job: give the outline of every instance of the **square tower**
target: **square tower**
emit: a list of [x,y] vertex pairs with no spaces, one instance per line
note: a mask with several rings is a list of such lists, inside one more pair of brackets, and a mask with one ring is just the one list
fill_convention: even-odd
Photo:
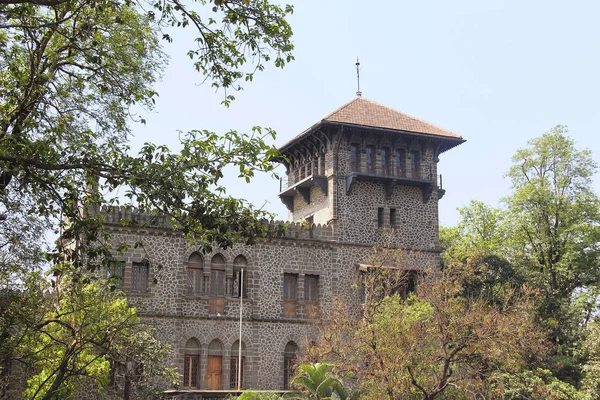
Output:
[[348,243],[396,247],[419,250],[436,250],[438,246],[438,211],[437,202],[445,192],[438,183],[437,165],[440,154],[464,142],[461,136],[359,96],[333,112],[291,140],[280,148],[287,174],[287,182],[281,186],[280,198],[287,207],[290,221],[333,226],[335,240]]

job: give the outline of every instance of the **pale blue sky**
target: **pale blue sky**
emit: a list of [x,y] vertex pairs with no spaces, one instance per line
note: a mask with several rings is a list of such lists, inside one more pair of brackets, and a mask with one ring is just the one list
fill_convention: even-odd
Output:
[[[248,130],[254,125],[270,126],[278,132],[277,144],[282,144],[355,96],[356,88],[355,60],[359,55],[361,63],[361,88],[364,97],[420,118],[462,135],[468,142],[440,156],[439,172],[443,174],[446,195],[440,202],[440,222],[445,225],[455,224],[458,218],[457,208],[476,198],[494,206],[509,193],[509,183],[503,176],[515,151],[557,124],[568,125],[578,147],[592,150],[595,160],[600,159],[600,54],[600,1],[382,1],[378,2],[356,1],[303,0],[294,2],[296,12],[290,19],[294,32],[295,61],[283,69],[269,68],[237,95],[230,108],[221,107],[222,92],[215,93],[194,71],[185,53],[190,44],[190,37],[180,33],[175,35],[175,43],[164,46],[171,59],[163,80],[157,87],[159,94],[156,111],[146,116],[147,126],[135,126],[134,149],[146,140],[177,146],[177,130],[205,129],[223,132],[229,129]],[[288,212],[278,198],[279,182],[260,176],[249,185],[234,179],[227,180],[228,194],[245,198],[259,206],[267,202],[266,208],[285,220]],[[594,188],[600,194],[599,181],[596,177]]]

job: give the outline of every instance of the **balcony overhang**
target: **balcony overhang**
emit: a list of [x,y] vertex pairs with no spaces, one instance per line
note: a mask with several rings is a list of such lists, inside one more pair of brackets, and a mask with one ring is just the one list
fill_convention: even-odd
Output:
[[365,181],[380,182],[384,183],[386,191],[386,199],[390,200],[394,189],[397,185],[403,185],[420,187],[423,194],[423,203],[429,202],[433,189],[437,187],[435,180],[429,179],[421,179],[398,176],[380,175],[362,172],[353,172],[346,176],[346,194],[350,196],[353,185],[357,181]]
[[313,187],[319,187],[322,192],[326,195],[328,194],[328,187],[327,178],[324,176],[312,175],[288,187],[280,192],[279,196],[282,202],[285,204],[289,211],[293,211],[293,201],[296,194],[300,194],[306,204],[310,204],[310,189]]

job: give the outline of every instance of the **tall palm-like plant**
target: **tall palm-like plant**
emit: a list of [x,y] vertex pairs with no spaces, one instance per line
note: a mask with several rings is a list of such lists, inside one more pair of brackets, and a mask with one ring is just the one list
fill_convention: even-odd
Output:
[[345,388],[340,380],[332,375],[329,371],[330,365],[326,363],[316,363],[312,365],[303,365],[299,366],[299,375],[294,378],[292,382],[303,389],[303,392],[286,395],[285,399],[304,400],[356,400],[360,397],[359,392],[350,392]]

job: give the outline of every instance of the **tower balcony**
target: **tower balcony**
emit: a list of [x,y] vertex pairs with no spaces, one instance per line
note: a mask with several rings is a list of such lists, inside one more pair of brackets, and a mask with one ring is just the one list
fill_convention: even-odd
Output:
[[305,178],[297,182],[292,185],[288,185],[288,180],[280,177],[280,191],[279,196],[281,200],[286,206],[288,210],[293,211],[293,201],[296,194],[300,194],[306,203],[310,205],[310,191],[312,187],[319,187],[322,192],[326,195],[328,194],[328,186],[327,177],[319,175],[310,175]]

